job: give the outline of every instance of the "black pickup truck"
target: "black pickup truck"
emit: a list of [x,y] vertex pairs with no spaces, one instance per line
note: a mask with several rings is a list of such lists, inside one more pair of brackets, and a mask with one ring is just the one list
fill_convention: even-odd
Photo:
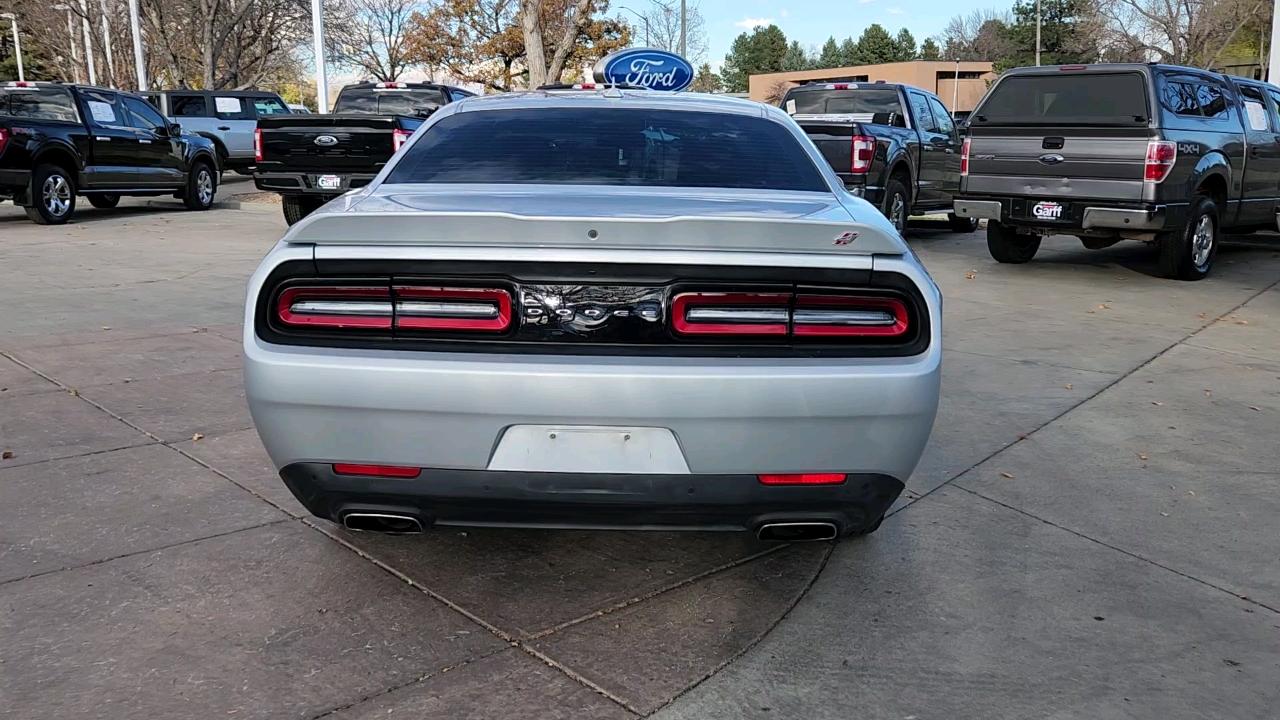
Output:
[[167,122],[153,106],[136,95],[96,87],[46,82],[11,82],[0,85],[0,200],[11,199],[25,210],[30,219],[43,225],[67,223],[75,209],[77,196],[85,196],[95,208],[114,208],[122,196],[156,196],[169,194],[182,199],[190,210],[207,210],[213,203],[220,171],[213,142],[203,137],[183,132],[179,125]]
[[1223,230],[1240,233],[1276,229],[1280,204],[1280,87],[1194,68],[1155,64],[1101,64],[1012,69],[1000,78],[971,114],[965,151],[965,178],[954,209],[965,216],[989,218],[987,236],[990,253],[1000,263],[1024,263],[1032,259],[1044,238],[1057,235],[1076,236],[1088,249],[1101,249],[1129,238],[1158,246],[1158,271],[1166,277],[1196,281],[1209,274]]
[[[844,182],[850,192],[879,207],[899,230],[904,232],[908,216],[950,210],[960,186],[961,173],[960,160],[961,139],[951,114],[935,95],[910,86],[880,82],[814,83],[793,88],[784,95],[782,106],[804,130]],[[971,232],[977,228],[976,220],[949,214],[952,231]]]
[[474,94],[459,88],[430,83],[379,82],[348,85],[342,89],[334,104],[333,114],[296,114],[259,117],[255,137],[255,183],[259,190],[281,193],[285,218],[291,226],[334,197],[368,184],[427,117],[441,106]]

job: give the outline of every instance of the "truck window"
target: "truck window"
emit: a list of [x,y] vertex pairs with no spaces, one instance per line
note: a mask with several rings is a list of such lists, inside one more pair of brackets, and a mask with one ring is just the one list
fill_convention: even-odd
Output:
[[934,120],[935,127],[935,131],[941,134],[953,135],[955,127],[949,111],[942,104],[938,99],[930,97],[928,99]]
[[278,99],[273,97],[256,97],[252,99],[255,112],[259,116],[281,114],[291,114],[291,112],[285,104]]
[[123,108],[119,104],[119,97],[113,93],[83,90],[81,92],[84,105],[92,124],[102,127],[129,127],[128,123],[124,116]]
[[1272,127],[1276,128],[1280,128],[1280,99],[1280,91],[1275,91],[1268,88],[1267,93],[1270,100],[1270,115]]
[[256,118],[248,107],[247,99],[238,97],[214,96],[214,113],[217,118],[223,120],[252,120]]
[[165,121],[151,105],[138,99],[129,97],[123,97],[122,101],[129,116],[131,125],[137,129],[152,130],[166,126]]
[[1196,85],[1187,82],[1168,80],[1164,80],[1162,84],[1161,101],[1166,110],[1177,115],[1198,117],[1202,115],[1199,102],[1199,94]]
[[206,99],[204,95],[179,95],[175,94],[170,97],[172,116],[193,117],[204,117],[208,116]]
[[1246,85],[1238,85],[1244,106],[1246,121],[1250,130],[1265,132],[1273,129],[1274,120],[1268,120],[1269,114],[1266,101],[1260,90],[1252,86]]
[[913,115],[919,128],[934,132],[938,132],[926,97],[916,92],[908,92]]
[[862,114],[895,113],[902,116],[902,109],[897,89],[858,89],[856,90],[801,90],[790,93],[783,105],[790,101],[795,102],[794,114]]
[[416,88],[404,89],[346,88],[339,94],[334,107],[333,113],[420,115],[427,115],[447,103],[442,91],[434,88]]
[[1197,100],[1202,112],[1205,117],[1217,119],[1227,119],[1229,115],[1229,104],[1226,94],[1217,86],[1209,84],[1197,86]]
[[391,170],[387,183],[469,183],[588,185],[655,187],[745,188],[821,192],[831,192],[821,172],[796,138],[781,124],[759,117],[688,111],[587,108],[558,108],[531,110],[489,110],[455,114],[430,127]]
[[1026,75],[1009,77],[997,83],[987,98],[972,115],[973,119],[983,124],[1051,123],[1056,124],[1129,124],[1146,121],[1149,116],[1146,87],[1143,75],[1139,73],[1090,74],[1075,72],[1064,72],[1053,75]]
[[23,118],[76,122],[78,118],[70,91],[64,88],[48,87],[15,89],[0,88],[0,114]]

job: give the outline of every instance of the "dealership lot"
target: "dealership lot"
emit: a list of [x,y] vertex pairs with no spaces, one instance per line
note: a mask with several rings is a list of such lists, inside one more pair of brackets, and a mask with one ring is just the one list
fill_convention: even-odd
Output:
[[855,706],[859,717],[1272,717],[1280,698],[1280,446],[1280,238],[1262,235],[1224,246],[1214,276],[1193,285],[1154,278],[1155,253],[1135,242],[1090,252],[1068,238],[1049,241],[1029,266],[997,266],[980,236],[919,228],[912,243],[947,297],[943,398],[930,446],[893,515],[868,539],[781,547],[734,535],[442,530],[415,537],[356,535],[307,516],[270,469],[244,405],[238,349],[245,280],[285,226],[276,205],[192,214],[174,202],[125,200],[116,212],[81,208],[69,226],[39,228],[8,203],[0,209],[0,449],[14,454],[0,463],[0,662],[0,715],[15,717],[460,717],[635,717],[848,717]]

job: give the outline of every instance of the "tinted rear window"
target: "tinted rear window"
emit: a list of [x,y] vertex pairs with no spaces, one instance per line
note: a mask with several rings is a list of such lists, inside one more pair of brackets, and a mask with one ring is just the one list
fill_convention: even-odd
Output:
[[1139,73],[1107,74],[1085,74],[1065,72],[1060,75],[1044,75],[1011,77],[1001,81],[974,115],[978,123],[994,124],[1020,122],[1038,123],[1129,124],[1146,121],[1149,116],[1145,78]]
[[467,183],[605,185],[652,187],[699,187],[817,191],[830,191],[825,180],[797,140],[781,124],[761,118],[710,113],[665,110],[552,108],[458,113],[432,126],[395,167],[387,183]]
[[0,89],[0,114],[23,118],[76,122],[77,118],[74,104],[69,91],[64,88],[42,88],[37,90],[17,89]]
[[809,90],[794,92],[786,99],[795,101],[794,114],[854,114],[903,113],[897,90],[880,89],[878,90],[833,90],[825,91]]
[[443,92],[437,89],[396,89],[348,88],[341,92],[335,104],[333,113],[425,115],[447,103]]

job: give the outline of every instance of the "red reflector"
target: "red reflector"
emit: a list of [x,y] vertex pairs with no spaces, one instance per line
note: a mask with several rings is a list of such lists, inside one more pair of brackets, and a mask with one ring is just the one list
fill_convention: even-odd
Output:
[[260,129],[255,128],[254,135],[254,140],[255,162],[262,162],[264,157],[263,152],[262,134]]
[[962,177],[967,177],[969,173],[970,139],[966,139],[963,141],[961,154],[961,165],[960,170]]
[[893,337],[905,334],[908,328],[908,314],[904,303],[898,299],[861,297],[801,295],[797,297],[793,315],[793,335],[798,336],[838,336]]
[[1159,183],[1164,180],[1172,170],[1177,158],[1177,144],[1172,141],[1153,141],[1148,142],[1145,166],[1145,180]]
[[409,287],[398,285],[395,289],[396,301],[396,328],[412,329],[455,330],[501,332],[510,327],[512,319],[512,299],[510,293],[502,289],[480,288]]
[[875,154],[876,142],[874,138],[866,136],[854,136],[852,140],[851,173],[856,174],[865,174],[869,172]]
[[[734,293],[694,292],[678,294],[672,301],[672,326],[678,333],[696,335],[786,335],[788,330],[786,312],[791,296],[787,293]],[[768,310],[782,313],[779,318],[767,317]],[[697,317],[700,310],[705,317]]]
[[846,479],[846,474],[828,473],[806,473],[802,474],[762,474],[757,477],[762,484],[773,485],[830,485],[843,483]]
[[340,464],[334,463],[332,467],[335,473],[341,475],[357,475],[404,478],[414,478],[420,474],[421,468],[414,467],[355,464]]
[[392,325],[392,307],[390,291],[385,287],[291,287],[282,292],[277,303],[277,315],[285,325],[335,328],[391,329]]

